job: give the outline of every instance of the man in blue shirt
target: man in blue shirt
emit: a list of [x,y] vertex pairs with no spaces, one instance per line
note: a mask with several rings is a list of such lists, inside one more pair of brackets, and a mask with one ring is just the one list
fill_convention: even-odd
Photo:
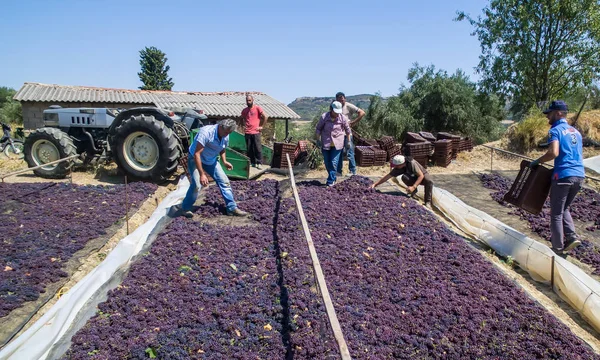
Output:
[[217,159],[220,156],[225,167],[229,170],[233,169],[233,165],[226,160],[225,150],[229,142],[229,134],[235,130],[237,126],[234,120],[227,119],[221,121],[216,125],[212,125],[206,126],[200,129],[189,149],[188,162],[188,170],[192,178],[189,188],[181,206],[184,216],[190,218],[194,215],[191,210],[199,192],[203,186],[207,186],[209,182],[207,174],[214,179],[219,188],[225,202],[228,215],[237,216],[245,216],[249,214],[243,211],[238,208],[234,200],[233,194],[229,180],[222,168]]
[[585,175],[583,160],[582,137],[578,130],[568,124],[566,117],[568,109],[567,104],[562,100],[553,101],[545,112],[551,126],[548,137],[549,149],[543,156],[531,163],[530,167],[535,167],[541,163],[554,159],[554,168],[550,193],[551,207],[551,240],[553,249],[558,255],[562,255],[564,251],[569,251],[581,244],[576,235],[573,220],[569,211],[569,207],[582,185]]

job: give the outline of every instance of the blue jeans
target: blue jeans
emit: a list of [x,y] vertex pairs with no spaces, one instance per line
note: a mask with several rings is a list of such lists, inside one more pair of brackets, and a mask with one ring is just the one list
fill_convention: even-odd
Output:
[[[355,159],[354,146],[352,146],[346,153],[349,164],[349,170],[352,174],[356,174],[357,168]],[[343,169],[343,153],[341,153],[337,168],[337,172],[341,174]],[[348,142],[348,141],[347,137],[344,137],[344,150],[346,146]],[[354,141],[352,135],[351,138],[352,142]]]
[[328,173],[327,185],[333,185],[336,180],[336,173],[338,165],[339,160],[341,157],[342,150],[336,150],[334,146],[329,149],[330,150],[322,149],[323,159],[324,157],[324,163]]
[[[227,211],[232,211],[236,209],[237,205],[234,200],[232,189],[229,180],[218,161],[211,165],[202,164],[204,170],[208,175],[214,179],[219,188],[226,205]],[[202,186],[200,182],[200,175],[195,163],[193,157],[188,157],[188,170],[192,177],[192,181],[190,182],[190,186],[182,203],[182,210],[191,210],[197,198],[198,192],[201,190]]]

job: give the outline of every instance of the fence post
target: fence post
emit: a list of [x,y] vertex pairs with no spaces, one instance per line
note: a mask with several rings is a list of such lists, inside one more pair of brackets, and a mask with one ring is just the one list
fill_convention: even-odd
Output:
[[127,175],[125,175],[125,196],[126,202],[125,206],[126,214],[126,230],[128,236],[129,234],[129,226],[128,219],[129,206],[128,195],[128,190]]
[[492,148],[490,148],[491,152],[490,163],[490,172],[494,171],[493,170],[493,157],[494,149]]
[[555,257],[553,254],[551,262],[551,285],[553,290],[554,290],[555,276],[554,272],[555,268]]

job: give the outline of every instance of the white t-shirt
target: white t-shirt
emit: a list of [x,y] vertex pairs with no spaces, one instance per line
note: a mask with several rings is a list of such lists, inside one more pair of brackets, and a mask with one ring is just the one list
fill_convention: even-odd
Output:
[[342,109],[342,114],[346,116],[349,120],[351,122],[355,120],[358,115],[359,108],[353,104],[348,102],[345,102]]

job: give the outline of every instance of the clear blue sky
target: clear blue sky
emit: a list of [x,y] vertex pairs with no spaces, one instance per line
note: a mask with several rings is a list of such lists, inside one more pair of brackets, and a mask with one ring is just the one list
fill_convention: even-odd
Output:
[[362,1],[329,2],[305,1],[156,1],[28,0],[14,1],[2,0],[0,4],[0,42],[3,52],[0,56],[0,86],[21,87],[24,82],[34,82],[134,89],[139,87],[139,51],[146,46],[155,46],[166,53],[175,85],[173,90],[208,91],[262,91],[285,103],[302,96],[333,96],[339,90],[348,94],[381,92],[385,96],[397,94],[399,86],[406,83],[407,70],[416,62],[453,72],[459,67],[475,80],[474,68],[477,64],[480,51],[478,40],[470,35],[472,29],[468,23],[452,21],[458,9],[477,16],[488,2],[484,0]]

